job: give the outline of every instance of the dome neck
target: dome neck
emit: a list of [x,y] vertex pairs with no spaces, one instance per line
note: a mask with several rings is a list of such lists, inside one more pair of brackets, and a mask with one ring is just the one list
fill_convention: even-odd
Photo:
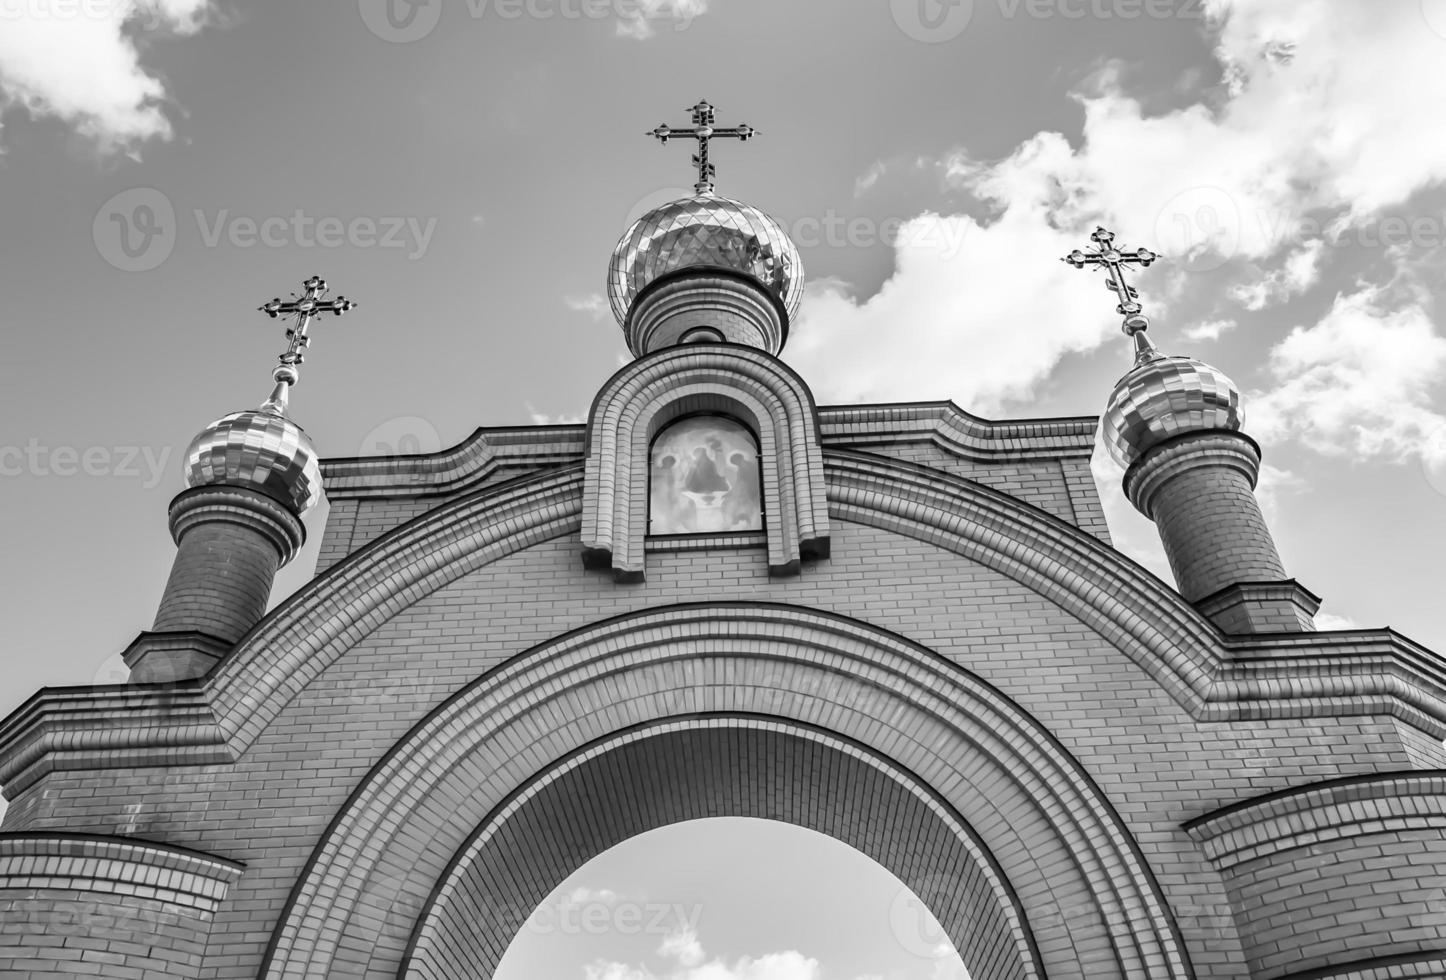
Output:
[[711,267],[694,267],[658,278],[642,291],[633,302],[623,326],[629,349],[639,358],[665,348],[696,342],[732,343],[759,349],[777,356],[787,340],[788,316],[782,302],[753,278],[733,270]]

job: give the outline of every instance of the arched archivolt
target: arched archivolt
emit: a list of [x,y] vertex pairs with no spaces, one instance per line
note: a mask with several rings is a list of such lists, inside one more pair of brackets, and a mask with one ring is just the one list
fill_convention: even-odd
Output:
[[[896,874],[913,894],[895,895],[889,922],[901,947],[920,956],[935,955],[940,937],[924,924],[914,896],[920,897],[940,921],[977,980],[1018,980],[1044,977],[1038,951],[1016,896],[977,835],[922,782],[876,754],[821,730],[773,719],[734,715],[704,715],[654,723],[601,740],[559,762],[495,810],[456,856],[418,920],[399,975],[410,980],[444,980],[490,976],[515,934],[546,896],[575,869],[581,855],[595,855],[631,837],[682,820],[735,815],[773,819],[823,833],[870,855]],[[610,797],[626,805],[597,805]]]
[[648,448],[659,431],[675,419],[690,413],[707,412],[732,416],[750,428],[758,438],[769,565],[772,574],[795,574],[802,558],[828,555],[828,520],[821,448],[812,396],[800,378],[770,354],[741,346],[708,344],[668,348],[641,359],[618,372],[599,392],[589,416],[585,475],[586,486],[582,528],[585,561],[589,567],[610,568],[620,580],[640,580],[644,575],[644,545],[647,532]]
[[[1185,978],[1193,975],[1166,901],[1123,821],[1081,767],[1043,727],[1002,693],[938,655],[894,635],[844,617],[794,607],[717,604],[656,609],[604,622],[536,647],[477,680],[419,724],[367,777],[319,844],[278,926],[263,975],[272,978],[397,974],[422,909],[486,824],[520,801],[562,761],[623,732],[714,714],[763,718],[796,731],[820,731],[917,780],[958,822],[957,847],[993,857],[975,867],[994,866],[1038,944],[1042,969],[1051,977]],[[760,799],[775,808],[790,782],[786,780]],[[615,797],[593,801],[604,811],[629,804]],[[1007,920],[1011,903],[999,899],[992,908]],[[568,856],[578,866],[591,856],[584,847]],[[726,762],[740,771],[745,762],[735,755]]]

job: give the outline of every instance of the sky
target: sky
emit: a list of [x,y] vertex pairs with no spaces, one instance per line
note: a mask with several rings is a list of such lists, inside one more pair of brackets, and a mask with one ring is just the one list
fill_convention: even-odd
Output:
[[[0,612],[8,626],[0,711],[12,709],[40,686],[122,682],[118,652],[151,622],[173,553],[165,516],[189,438],[214,417],[259,403],[284,336],[256,307],[318,273],[360,306],[319,324],[291,410],[326,456],[439,450],[483,425],[576,420],[627,353],[601,293],[610,249],[632,218],[692,186],[687,147],[643,135],[707,97],[723,125],[752,124],[759,137],[715,146],[718,190],[771,212],[798,242],[810,283],[784,355],[826,403],[947,399],[990,419],[1097,414],[1130,357],[1101,278],[1058,262],[1100,223],[1165,257],[1137,278],[1156,344],[1221,367],[1245,392],[1246,430],[1265,450],[1260,496],[1289,573],[1323,598],[1322,627],[1391,626],[1432,648],[1446,649],[1437,560],[1446,527],[1446,348],[1440,302],[1446,234],[1445,0],[1342,0],[1325,5],[1213,0],[408,0],[0,0],[0,283],[4,376],[0,391]],[[846,957],[795,945],[786,933],[722,931],[713,923],[666,946],[595,946],[552,975],[598,980],[857,980]],[[1154,531],[1121,497],[1119,470],[1097,452],[1096,471],[1118,548],[1169,580]],[[278,600],[309,578],[327,509],[309,515],[310,545],[277,579]],[[605,862],[566,888],[627,895]],[[931,980],[937,959],[868,968],[897,980]],[[669,830],[713,849],[735,832],[702,825]],[[799,884],[799,907],[828,898]]]

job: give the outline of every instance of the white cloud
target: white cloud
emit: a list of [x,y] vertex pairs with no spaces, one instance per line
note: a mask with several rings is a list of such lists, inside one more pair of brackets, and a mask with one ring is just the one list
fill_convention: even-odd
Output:
[[617,35],[642,41],[652,37],[657,33],[656,23],[663,20],[675,31],[683,31],[690,27],[693,20],[708,10],[708,0],[636,0],[620,17],[616,30]]
[[1258,311],[1281,303],[1306,290],[1316,282],[1321,258],[1325,247],[1323,241],[1317,240],[1305,244],[1289,254],[1280,266],[1245,284],[1238,285],[1231,290],[1231,296],[1247,310]]
[[953,398],[969,410],[986,414],[997,412],[1008,399],[1024,399],[1066,353],[1091,349],[1117,329],[1099,277],[1058,266],[1058,275],[1043,276],[1019,256],[1062,256],[1076,245],[1076,237],[1051,227],[1043,218],[1039,193],[1023,190],[987,228],[968,216],[926,213],[905,223],[896,246],[896,271],[876,295],[860,303],[843,283],[831,280],[810,284],[789,349],[790,358],[827,401]]
[[144,69],[140,62],[143,44],[159,35],[188,35],[200,30],[212,12],[209,0],[77,0],[70,4],[0,0],[0,94],[5,108],[20,106],[33,115],[58,117],[94,141],[104,151],[131,151],[144,140],[171,138],[173,128],[161,108],[169,96],[162,80]]
[[676,960],[683,967],[696,967],[704,961],[705,954],[695,932],[689,928],[673,934],[665,938],[658,951],[660,956]]
[[[1282,4],[1261,0],[1205,0],[1226,85],[1195,104],[1152,116],[1128,93],[1118,68],[1104,70],[1078,98],[1086,117],[1078,149],[1058,133],[1038,132],[1003,160],[985,164],[960,151],[945,163],[952,182],[997,207],[998,218],[980,223],[967,216],[922,214],[905,227],[936,239],[897,244],[895,272],[875,296],[859,300],[838,282],[815,284],[808,293],[791,349],[794,360],[834,398],[954,397],[969,409],[988,413],[1029,396],[1066,353],[1091,349],[1112,335],[1114,322],[1097,278],[1046,261],[1079,245],[1080,235],[1099,219],[1115,227],[1126,245],[1147,244],[1165,254],[1175,276],[1245,260],[1260,282],[1237,293],[1237,301],[1257,310],[1300,294],[1318,282],[1328,241],[1446,178],[1446,128],[1438,125],[1439,106],[1446,101],[1446,39],[1425,27],[1418,4],[1357,0],[1328,4]],[[1167,280],[1167,288],[1144,289],[1148,310],[1159,318],[1162,296],[1180,285]],[[865,189],[878,180],[872,169],[859,182]]]
[[585,313],[593,319],[601,322],[613,319],[611,310],[608,300],[600,293],[595,292],[582,295],[567,295],[563,297],[563,301],[567,308],[576,312]]
[[1318,612],[1314,618],[1317,629],[1323,631],[1360,629],[1360,624],[1353,619],[1347,616],[1323,612]]
[[1271,350],[1269,368],[1276,386],[1267,393],[1254,395],[1247,403],[1251,432],[1264,441],[1294,438],[1321,454],[1400,461],[1411,458],[1430,458],[1443,447],[1433,437],[1446,423],[1446,419],[1433,406],[1432,397],[1441,387],[1446,364],[1446,340],[1436,333],[1426,312],[1414,303],[1388,312],[1380,306],[1380,290],[1369,287],[1337,298],[1331,310],[1314,327],[1298,327]]
[[1225,333],[1235,329],[1238,325],[1238,321],[1231,319],[1212,319],[1187,328],[1181,332],[1181,336],[1188,341],[1200,342],[1216,340]]

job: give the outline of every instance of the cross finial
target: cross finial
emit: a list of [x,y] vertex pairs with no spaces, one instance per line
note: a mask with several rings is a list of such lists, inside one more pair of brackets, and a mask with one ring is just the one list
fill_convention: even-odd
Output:
[[1090,252],[1076,249],[1061,260],[1080,269],[1092,266],[1103,266],[1106,276],[1106,287],[1117,295],[1119,302],[1115,310],[1123,316],[1122,330],[1134,340],[1138,356],[1142,357],[1155,353],[1155,349],[1145,335],[1149,322],[1138,300],[1138,291],[1125,279],[1125,268],[1132,264],[1145,269],[1160,256],[1145,248],[1127,251],[1117,248],[1114,243],[1114,234],[1103,227],[1097,227],[1090,237],[1095,246]]
[[714,189],[713,180],[717,170],[709,160],[709,141],[713,138],[736,138],[744,142],[758,132],[746,124],[725,128],[715,126],[715,108],[704,99],[690,109],[693,126],[684,128],[672,128],[665,124],[660,125],[647,134],[658,139],[664,144],[672,137],[691,137],[698,141],[698,151],[691,157],[699,176],[694,188],[699,195],[711,195]]
[[290,300],[284,301],[277,297],[257,308],[273,319],[283,316],[294,317],[294,321],[287,329],[288,347],[278,358],[280,363],[273,371],[274,391],[261,408],[285,415],[288,398],[288,389],[299,380],[299,366],[304,362],[304,353],[310,342],[308,330],[313,318],[322,313],[330,313],[339,316],[355,308],[356,304],[342,295],[331,299],[323,299],[328,290],[327,282],[318,276],[313,276],[303,283],[303,294],[292,293]]

